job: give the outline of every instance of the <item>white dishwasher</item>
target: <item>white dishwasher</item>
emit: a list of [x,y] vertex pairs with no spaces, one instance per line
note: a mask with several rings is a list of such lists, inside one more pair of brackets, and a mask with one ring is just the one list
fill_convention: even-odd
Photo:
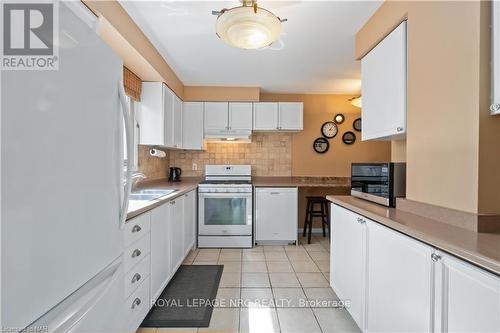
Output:
[[297,187],[255,187],[255,242],[259,244],[282,244],[297,243],[298,237],[298,191]]

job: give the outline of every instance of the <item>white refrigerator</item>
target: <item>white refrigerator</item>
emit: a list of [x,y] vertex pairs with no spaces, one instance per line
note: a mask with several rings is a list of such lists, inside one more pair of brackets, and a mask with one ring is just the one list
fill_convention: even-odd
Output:
[[52,71],[2,71],[1,76],[1,161],[0,180],[1,224],[0,327],[14,332],[31,325],[42,330],[62,332],[108,332],[120,330],[121,305],[124,295],[122,258],[123,244],[121,228],[126,213],[125,176],[130,174],[123,167],[123,129],[125,103],[122,89],[122,61],[75,12],[74,7],[59,3],[59,69]]

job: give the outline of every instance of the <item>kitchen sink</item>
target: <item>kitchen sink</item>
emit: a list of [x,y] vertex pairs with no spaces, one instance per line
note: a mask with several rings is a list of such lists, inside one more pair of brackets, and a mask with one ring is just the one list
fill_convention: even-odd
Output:
[[146,190],[141,190],[132,192],[130,195],[129,199],[133,201],[149,201],[154,200],[173,193],[177,191],[178,190],[148,189],[144,189]]

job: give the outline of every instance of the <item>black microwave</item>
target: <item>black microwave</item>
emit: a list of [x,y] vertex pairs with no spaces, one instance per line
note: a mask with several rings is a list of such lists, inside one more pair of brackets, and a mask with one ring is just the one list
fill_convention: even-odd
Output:
[[352,163],[351,168],[351,195],[357,197],[390,207],[395,207],[397,197],[405,197],[406,193],[406,163],[397,163],[390,162],[386,163]]

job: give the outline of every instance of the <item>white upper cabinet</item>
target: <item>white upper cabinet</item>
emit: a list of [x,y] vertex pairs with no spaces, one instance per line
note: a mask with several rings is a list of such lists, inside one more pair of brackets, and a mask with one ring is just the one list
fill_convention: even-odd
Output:
[[229,109],[228,102],[205,102],[205,121],[204,126],[205,132],[224,131],[228,130],[228,111]]
[[298,131],[303,130],[303,103],[289,102],[279,102],[279,129],[289,131]]
[[278,103],[271,103],[261,102],[259,103],[253,103],[253,130],[278,130]]
[[164,121],[165,117],[164,110],[164,97],[163,86],[161,82],[142,82],[141,106],[140,111],[136,116],[139,127],[139,143],[146,145],[165,145],[164,126]]
[[229,119],[228,128],[230,130],[241,130],[252,131],[252,120],[253,116],[252,107],[252,103],[235,103],[229,102],[229,114],[228,121]]
[[204,106],[203,102],[183,102],[182,122],[183,134],[182,145],[183,149],[201,150],[203,149],[204,131],[203,125],[204,123]]
[[173,148],[183,148],[183,141],[182,143],[183,137],[183,104],[181,100],[175,95],[174,101],[173,122],[172,120],[173,128],[172,126],[173,144]]
[[365,56],[361,59],[362,85],[362,140],[397,138],[406,134],[407,95],[407,44],[406,21],[402,23]]
[[435,327],[434,332],[500,332],[500,278],[449,255],[440,253],[436,260],[436,271],[435,294],[436,300]]
[[174,93],[165,85],[163,83],[163,102],[164,120],[163,124],[164,132],[164,140],[162,145],[168,147],[174,147],[174,105],[176,97]]
[[272,102],[260,102],[253,104],[254,108],[253,121],[253,129],[257,131],[299,131],[303,129],[303,103],[288,102],[288,103],[283,102],[278,103]]

